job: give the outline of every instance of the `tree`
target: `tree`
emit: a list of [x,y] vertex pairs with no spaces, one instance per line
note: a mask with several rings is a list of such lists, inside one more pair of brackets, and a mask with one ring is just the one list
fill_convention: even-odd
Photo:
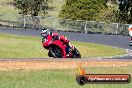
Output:
[[118,5],[116,4],[108,4],[107,8],[101,10],[101,11],[98,16],[99,16],[99,21],[104,22],[109,22],[107,23],[114,22],[119,22],[118,15],[119,17],[118,13],[119,9],[118,11]]
[[132,0],[119,0],[119,18],[121,22],[132,23]]
[[62,9],[60,13],[59,17],[67,19],[71,19],[76,20],[74,19],[85,20],[96,20],[98,16],[98,13],[100,13],[100,10],[106,7],[107,0],[66,0],[66,3],[63,7],[62,5]]
[[48,7],[48,1],[51,1],[49,0],[14,0],[15,2],[15,4],[16,8],[20,9],[22,14],[27,15],[27,14],[31,14],[33,16],[38,16],[40,12],[47,13]]
[[48,12],[45,10],[48,10],[48,2],[47,4],[48,0],[33,0],[32,4],[31,8],[32,6],[32,15],[34,16],[38,16],[39,12],[42,11],[45,13]]
[[16,8],[20,9],[22,14],[26,15],[30,12],[28,11],[31,11],[31,0],[13,0],[16,2],[14,3]]

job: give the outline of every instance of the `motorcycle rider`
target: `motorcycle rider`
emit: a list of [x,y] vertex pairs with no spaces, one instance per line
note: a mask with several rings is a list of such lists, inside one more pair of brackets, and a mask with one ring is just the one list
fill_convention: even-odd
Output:
[[45,28],[43,28],[41,32],[41,36],[43,37],[42,42],[43,44],[43,42],[47,42],[48,41],[47,38],[48,35],[51,35],[53,39],[59,39],[67,45],[66,49],[66,53],[67,55],[65,56],[69,56],[70,51],[74,49],[74,48],[66,36],[62,35],[59,37],[59,35],[52,32]]
[[67,55],[65,56],[69,56],[70,51],[74,50],[74,46],[72,46],[72,45],[66,36],[62,35],[58,38],[67,45],[66,47],[66,51]]
[[130,37],[130,46],[132,46],[132,25],[130,25],[128,29]]
[[58,39],[59,39],[58,34],[59,33],[52,33],[49,29],[43,28],[41,32],[41,36],[44,37],[42,39],[42,43],[47,41],[47,36],[50,35],[52,36],[53,40]]

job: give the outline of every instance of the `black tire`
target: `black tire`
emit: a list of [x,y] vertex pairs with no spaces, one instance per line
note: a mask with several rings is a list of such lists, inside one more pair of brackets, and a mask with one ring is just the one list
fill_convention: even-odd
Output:
[[86,82],[86,78],[83,76],[78,76],[77,75],[76,80],[79,85],[84,85]]
[[48,51],[48,56],[51,57],[53,57],[51,53],[49,52]]
[[81,55],[79,51],[75,48],[74,49],[72,52],[73,54],[73,58],[81,58]]
[[49,48],[49,53],[53,56],[51,57],[58,58],[62,58],[63,57],[62,50],[60,47],[56,46],[53,46]]

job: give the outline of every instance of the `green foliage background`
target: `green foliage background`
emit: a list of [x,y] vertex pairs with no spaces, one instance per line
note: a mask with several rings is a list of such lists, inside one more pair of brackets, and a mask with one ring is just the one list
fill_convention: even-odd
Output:
[[119,12],[118,17],[119,15],[119,21],[123,23],[132,23],[132,0],[118,0],[120,1],[119,8]]
[[76,20],[74,19],[85,20],[94,20],[98,19],[99,15],[98,17],[98,13],[100,13],[101,9],[103,9],[107,7],[106,3],[108,2],[105,0],[67,0],[65,5],[62,6],[62,9],[60,13],[59,17],[67,19],[71,19]]
[[30,14],[33,16],[38,16],[40,12],[42,12],[46,14],[48,12],[45,10],[48,10],[48,2],[51,0],[14,0],[14,3],[16,8],[21,10],[21,13],[25,15]]

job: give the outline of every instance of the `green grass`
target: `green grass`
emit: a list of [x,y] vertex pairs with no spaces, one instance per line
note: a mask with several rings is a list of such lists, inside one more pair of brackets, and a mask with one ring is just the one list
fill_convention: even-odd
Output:
[[88,57],[98,57],[113,56],[118,55],[125,54],[125,51],[123,49],[115,48],[114,48],[110,46],[103,45],[91,43],[76,42],[73,42],[73,43],[79,50],[79,52],[80,50],[84,58],[85,56]]
[[[0,88],[132,88],[132,82],[128,84],[87,84],[83,86],[81,86],[77,84],[75,79],[76,73],[76,69],[68,69],[66,70],[48,70],[30,71],[0,71]],[[116,73],[123,74],[128,74],[132,75],[131,70],[132,66],[128,66],[126,67],[87,67],[87,73],[105,74],[118,74]]]
[[10,2],[12,2],[12,0],[1,0],[0,3],[0,20],[7,21],[14,21],[15,22],[19,11],[16,9],[14,9],[16,8],[10,5],[7,4]]
[[25,37],[19,36],[5,35],[1,34],[0,37],[0,58],[35,58],[39,57],[37,58],[42,57],[40,58],[45,57],[47,57],[47,50],[44,50],[41,43],[41,38],[36,37],[32,36],[34,37]]
[[[0,34],[0,58],[43,58],[48,57],[47,55],[48,51],[42,47],[41,41],[41,37],[37,37],[33,36],[30,37],[26,36],[21,36],[5,34]],[[75,46],[81,53],[82,57],[97,57],[112,56],[125,54],[125,51],[122,49],[113,48],[109,46],[99,45],[94,44],[90,43],[78,42],[72,41],[73,45],[75,45]]]

